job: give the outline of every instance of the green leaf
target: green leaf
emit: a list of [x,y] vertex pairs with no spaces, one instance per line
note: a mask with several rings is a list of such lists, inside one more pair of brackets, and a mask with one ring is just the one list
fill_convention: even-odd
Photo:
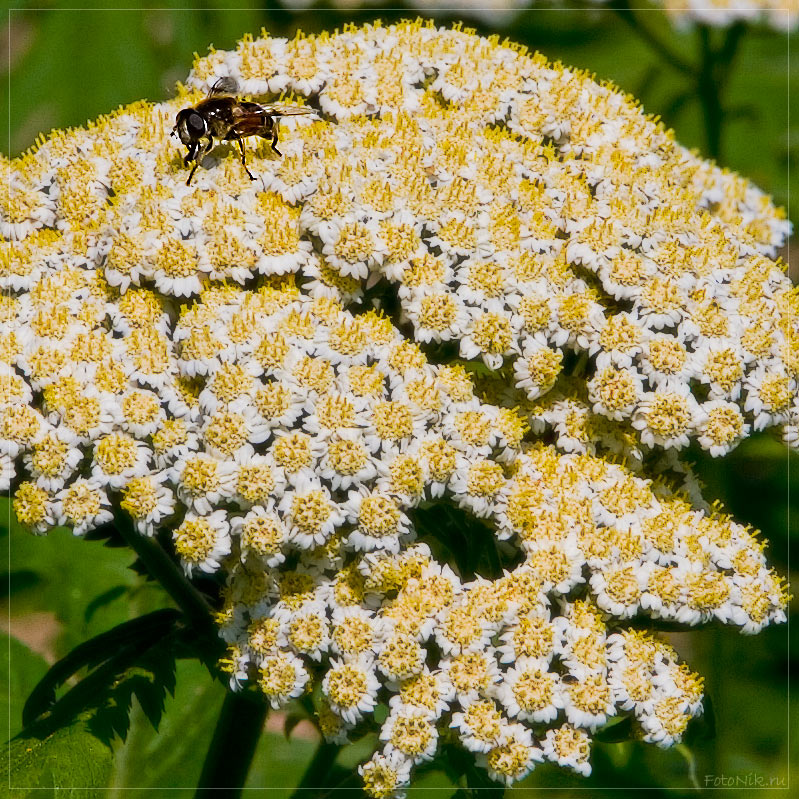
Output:
[[466,775],[467,785],[473,796],[477,797],[483,795],[485,791],[491,796],[496,797],[500,795],[504,792],[504,787],[502,784],[492,780],[484,769],[478,767],[471,763],[466,771]]
[[412,516],[419,538],[429,544],[435,556],[454,563],[462,579],[471,579],[476,575],[493,578],[501,576],[503,567],[511,564],[502,562],[494,531],[486,523],[446,500],[434,503],[424,504],[414,510]]
[[154,730],[157,731],[164,711],[167,695],[174,695],[176,685],[174,653],[168,639],[153,647],[135,662],[113,686],[89,723],[92,732],[105,742],[110,743],[115,736],[124,742],[130,728],[130,716],[133,699],[137,700],[142,711]]
[[18,592],[33,588],[40,580],[40,576],[34,571],[30,569],[21,569],[7,572],[0,579],[0,594],[4,597],[11,596]]
[[[210,735],[218,705],[203,694],[201,712],[190,702],[198,681],[210,687],[210,695],[225,692],[220,684],[211,682],[203,666],[195,662],[183,669],[184,683],[178,694],[174,639],[183,631],[177,631],[141,652],[136,644],[120,646],[117,656],[106,661],[62,698],[49,713],[22,733],[28,748],[35,747],[35,742],[57,738],[77,724],[88,734],[87,757],[99,743],[110,751],[115,739],[121,741],[111,777],[117,788],[158,788],[191,785],[196,781],[207,745],[206,732]],[[151,750],[162,746],[169,773],[155,774],[150,760]],[[145,742],[140,761],[132,770],[124,769],[131,762],[130,733],[136,739]],[[170,764],[173,751],[177,750],[184,779],[174,781]],[[60,784],[81,786],[98,784],[79,780],[73,784],[62,780]],[[41,788],[59,784],[45,776]],[[134,662],[120,673],[120,666],[132,657]],[[171,719],[164,716],[167,708],[172,710]],[[125,781],[117,780],[120,772],[125,772]],[[154,735],[160,729],[166,733],[166,744],[163,735]],[[152,780],[142,778],[143,774],[152,775]],[[210,710],[209,718],[205,716],[206,705]],[[33,787],[39,783],[30,782],[25,787]],[[177,693],[178,702],[169,699]],[[192,767],[195,773],[186,773]],[[73,701],[74,694],[81,694]]]
[[469,755],[460,746],[454,746],[450,744],[442,746],[432,763],[430,764],[430,768],[441,768],[453,784],[458,784],[465,773],[470,766]]
[[[125,669],[139,657],[138,653],[146,650],[160,640],[173,629],[180,618],[180,612],[170,609],[163,609],[122,624],[78,646],[64,658],[54,665],[32,691],[23,709],[23,722],[27,725],[32,724],[37,718],[54,709],[57,689],[83,667],[115,662],[119,669]],[[75,697],[78,693],[79,684],[63,698]],[[109,677],[113,679],[119,673],[113,668],[109,668]],[[84,706],[74,704],[71,712],[79,712]],[[97,698],[87,693],[87,699]],[[87,680],[96,675],[95,671]]]
[[[172,799],[184,796],[192,798],[226,690],[220,682],[212,679],[205,668],[197,661],[178,661],[176,667],[174,696],[165,695],[163,712],[156,733],[137,695],[132,696],[127,737],[117,749],[109,784],[110,796],[119,798],[128,796],[127,788],[159,788]],[[292,742],[285,747],[296,747]],[[185,794],[175,789],[185,789]]]
[[14,799],[40,799],[44,795],[41,789],[51,789],[54,796],[56,788],[59,799],[90,799],[96,796],[95,789],[106,787],[112,764],[112,750],[92,734],[84,721],[77,721],[72,725],[62,728],[43,738],[33,737],[19,737],[8,743],[0,755],[0,783],[12,790]]
[[8,687],[8,691],[0,691],[0,718],[9,720],[9,736],[15,736],[22,728],[22,711],[24,700],[39,680],[47,671],[48,667],[46,661],[17,639],[0,632],[0,647],[2,651],[0,658],[0,684]]
[[365,795],[362,788],[362,780],[356,770],[334,765],[329,771],[324,785],[310,786],[306,788],[299,787],[293,792],[284,794],[292,799],[301,799],[308,796],[318,799],[364,799]]

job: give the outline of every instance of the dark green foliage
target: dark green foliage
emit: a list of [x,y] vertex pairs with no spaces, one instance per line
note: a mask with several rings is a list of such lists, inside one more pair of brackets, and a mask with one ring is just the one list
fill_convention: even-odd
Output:
[[503,568],[512,568],[518,561],[518,552],[510,557],[503,557],[500,553],[500,543],[488,525],[455,505],[443,501],[435,503],[424,503],[412,511],[411,516],[420,540],[428,544],[436,557],[442,561],[454,564],[461,578],[466,582],[478,575],[488,578],[501,577]]
[[[56,712],[56,690],[70,678],[85,667],[98,670],[104,668],[103,675],[125,672],[166,635],[175,628],[180,615],[176,610],[164,609],[122,624],[112,630],[76,647],[64,658],[53,666],[30,694],[23,710],[23,722],[26,726],[35,723],[41,716]],[[80,712],[85,708],[76,703],[76,696],[86,696],[88,702],[97,698],[85,687],[78,695],[73,688],[68,696],[73,695],[69,712]],[[85,680],[91,680],[94,673],[90,673]]]
[[[164,694],[164,710],[156,733],[145,711],[134,696],[128,718],[130,725],[124,742],[116,741],[113,771],[108,784],[125,796],[128,787],[160,789],[172,799],[193,796],[227,687],[211,677],[206,668],[196,660],[176,660],[174,694]],[[302,768],[301,759],[297,767]]]
[[111,772],[113,756],[111,748],[94,736],[84,721],[79,720],[68,726],[62,727],[47,737],[22,737],[14,739],[0,757],[0,785],[14,790],[8,794],[18,799],[34,798],[39,799],[44,796],[68,797],[72,799],[93,799],[97,794],[94,789],[106,787]]
[[702,716],[695,719],[690,723],[685,735],[684,740],[685,744],[690,748],[704,741],[710,741],[716,737],[716,725],[714,708],[711,696],[706,695],[703,702],[704,711]]
[[610,721],[594,733],[593,740],[605,743],[618,743],[631,740],[633,733],[633,719],[629,716],[620,716]]

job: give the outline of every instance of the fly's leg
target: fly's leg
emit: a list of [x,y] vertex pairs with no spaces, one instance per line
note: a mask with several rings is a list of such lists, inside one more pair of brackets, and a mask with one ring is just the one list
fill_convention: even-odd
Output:
[[237,141],[240,149],[241,155],[241,161],[247,173],[251,180],[255,180],[256,179],[249,170],[246,163],[245,152],[242,138],[238,138]]
[[184,162],[184,166],[188,166],[190,162],[194,159],[197,148],[197,144],[194,143],[188,146],[188,151],[183,160]]
[[213,148],[213,138],[209,136],[206,143],[200,152],[198,150],[199,144],[192,144],[189,149],[189,153],[184,159],[184,163],[187,167],[192,158],[194,160],[194,164],[185,185],[190,185],[193,176],[200,162],[201,158]]
[[277,154],[282,157],[282,153],[278,150],[277,146],[278,140],[278,128],[276,122],[273,127],[272,140],[271,145],[271,149]]

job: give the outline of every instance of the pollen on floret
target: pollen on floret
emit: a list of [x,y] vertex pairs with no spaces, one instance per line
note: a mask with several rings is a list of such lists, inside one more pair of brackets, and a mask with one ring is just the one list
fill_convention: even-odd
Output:
[[15,515],[20,524],[32,528],[45,521],[47,517],[49,497],[47,492],[30,482],[22,482],[14,495],[13,506]]
[[149,476],[135,478],[128,483],[123,490],[123,498],[120,504],[134,519],[142,518],[153,512],[158,507],[158,494],[155,485]]
[[186,562],[196,564],[204,562],[210,555],[214,548],[217,533],[207,518],[201,517],[184,521],[174,532],[176,553]]
[[124,434],[111,434],[97,441],[94,450],[94,457],[105,473],[117,475],[134,466],[137,462],[138,450],[134,439]]
[[280,437],[272,446],[272,453],[277,463],[289,472],[296,472],[311,464],[313,457],[311,446],[311,438],[306,434],[298,432]]
[[267,516],[254,516],[244,523],[241,532],[242,545],[248,549],[265,556],[274,554],[279,551],[285,540],[285,532],[277,519]]

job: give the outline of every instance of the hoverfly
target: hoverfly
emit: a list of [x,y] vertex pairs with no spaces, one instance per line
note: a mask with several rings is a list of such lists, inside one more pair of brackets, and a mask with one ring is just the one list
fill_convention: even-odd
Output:
[[272,151],[281,155],[277,147],[278,139],[278,124],[281,117],[314,113],[313,109],[307,107],[276,104],[264,104],[238,99],[235,95],[237,86],[231,78],[220,78],[211,88],[206,98],[193,107],[185,108],[178,112],[172,134],[177,134],[183,144],[189,149],[184,159],[184,165],[195,162],[185,185],[189,185],[202,157],[214,147],[214,140],[238,142],[241,154],[241,161],[251,181],[256,179],[247,168],[243,139],[249,135],[271,140]]

